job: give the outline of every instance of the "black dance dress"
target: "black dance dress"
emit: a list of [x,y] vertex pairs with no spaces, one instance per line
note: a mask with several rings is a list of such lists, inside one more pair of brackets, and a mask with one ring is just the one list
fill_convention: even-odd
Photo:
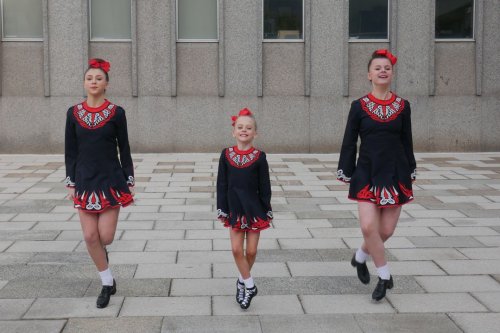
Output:
[[[372,202],[379,207],[388,207],[402,205],[413,200],[412,182],[416,177],[416,163],[413,151],[411,123],[411,110],[409,102],[393,94],[389,100],[379,100],[370,94],[352,102],[348,118],[340,155],[337,173],[337,179],[349,183],[349,199]],[[356,164],[356,157],[358,134],[361,139],[358,159]]]
[[252,148],[245,151],[241,151],[235,146],[223,150],[220,157],[218,170],[217,183],[217,208],[218,218],[223,222],[225,227],[230,227],[234,230],[259,232],[270,227],[273,216],[271,205],[271,187],[269,175],[269,169],[265,152]]
[[67,112],[65,139],[66,186],[75,187],[74,207],[92,213],[99,213],[110,207],[125,207],[134,201],[128,186],[134,186],[134,173],[128,138],[126,117],[124,109],[111,103],[107,99],[101,107],[93,108],[88,106],[86,102],[71,107]]

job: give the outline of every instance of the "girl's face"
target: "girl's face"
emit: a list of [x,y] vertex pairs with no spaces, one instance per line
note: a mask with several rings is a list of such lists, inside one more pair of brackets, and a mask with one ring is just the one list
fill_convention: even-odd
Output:
[[257,135],[256,129],[255,122],[251,117],[245,116],[240,116],[236,121],[233,130],[233,137],[235,137],[238,143],[245,144],[252,144],[253,140]]
[[368,72],[368,78],[372,83],[374,85],[381,85],[386,86],[390,85],[392,80],[393,74],[393,67],[389,59],[385,58],[376,58],[373,59]]
[[95,68],[91,68],[86,72],[84,79],[84,88],[88,94],[96,97],[103,95],[108,84],[105,74],[101,69]]

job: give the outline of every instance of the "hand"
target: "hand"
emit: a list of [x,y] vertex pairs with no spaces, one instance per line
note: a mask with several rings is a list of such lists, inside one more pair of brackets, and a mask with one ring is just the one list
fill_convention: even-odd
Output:
[[135,196],[135,192],[134,187],[129,186],[129,190],[132,196],[134,197]]
[[66,198],[71,201],[73,201],[75,196],[75,188],[73,187],[67,187],[68,194]]

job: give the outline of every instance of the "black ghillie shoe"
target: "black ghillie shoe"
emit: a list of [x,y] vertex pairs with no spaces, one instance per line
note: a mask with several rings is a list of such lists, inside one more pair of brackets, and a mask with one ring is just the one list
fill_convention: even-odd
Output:
[[114,295],[116,292],[116,283],[114,279],[113,280],[113,285],[111,286],[102,286],[102,288],[101,292],[98,297],[96,303],[97,308],[105,308],[109,303],[111,295]]
[[370,274],[367,267],[366,262],[362,263],[357,262],[355,259],[355,254],[354,254],[351,260],[351,265],[357,269],[357,275],[359,280],[364,284],[368,284],[370,281]]
[[386,295],[386,290],[388,289],[392,289],[394,285],[392,275],[389,280],[384,280],[379,277],[379,280],[375,289],[372,294],[372,299],[378,301],[382,300]]
[[236,300],[238,304],[241,304],[244,298],[245,294],[245,287],[244,283],[241,283],[238,278],[236,284],[237,289],[236,292]]
[[256,296],[258,291],[256,286],[252,287],[254,288],[247,288],[245,291],[245,295],[243,300],[240,304],[241,308],[244,309],[248,309],[250,306],[251,301],[254,296]]

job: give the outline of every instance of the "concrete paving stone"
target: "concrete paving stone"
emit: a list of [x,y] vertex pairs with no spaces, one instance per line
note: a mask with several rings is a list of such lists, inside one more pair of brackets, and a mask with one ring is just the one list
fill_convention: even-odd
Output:
[[4,281],[0,280],[0,290],[6,285],[8,285],[6,284],[10,281]]
[[55,240],[60,232],[60,231],[56,230],[46,231],[38,231],[30,230],[28,231],[2,231],[0,234],[0,240],[11,240],[15,241],[28,240]]
[[296,215],[298,219],[317,219],[328,218],[326,219],[335,218],[352,218],[356,216],[350,211],[311,211],[309,212],[297,212]]
[[173,279],[172,282],[170,296],[210,296],[233,295],[235,291],[235,278],[229,278],[191,279],[182,279]]
[[398,260],[404,261],[409,260],[430,260],[453,259],[467,259],[467,257],[463,254],[457,250],[452,248],[416,248],[414,249],[393,249],[387,250]]
[[61,222],[37,222],[35,226],[31,229],[34,230],[41,230],[39,231],[46,230],[71,230],[76,231],[81,230],[81,226],[76,217],[75,219],[71,221]]
[[167,192],[169,193],[165,193],[165,198],[172,199],[179,199],[198,198],[211,198],[213,197],[211,193],[201,192],[189,192],[185,193],[181,192]]
[[78,241],[17,241],[6,251],[11,252],[61,252],[66,251],[71,252],[76,248],[79,243]]
[[127,297],[120,312],[120,317],[160,316],[188,316],[211,315],[211,301],[210,297]]
[[185,231],[183,230],[126,230],[122,236],[120,240],[139,240],[162,239],[167,240],[172,239],[183,239]]
[[37,222],[0,222],[0,229],[1,231],[10,230],[28,230],[32,228]]
[[[258,286],[260,293],[269,295],[278,294],[286,295],[290,294],[309,295],[327,295],[350,294],[361,294],[370,295],[375,287],[378,280],[374,275],[371,279],[371,284],[367,285],[360,284],[355,271],[353,268],[351,276],[324,276],[302,277],[259,277],[255,278],[255,282]],[[396,293],[424,293],[423,288],[410,276],[394,276],[394,281],[395,285],[391,292]]]
[[106,332],[134,333],[138,332],[161,333],[162,317],[139,317],[135,318],[123,317],[117,318],[70,318],[64,328],[63,333],[83,333]]
[[[392,274],[397,275],[419,276],[422,275],[445,275],[445,272],[437,265],[432,261],[424,261],[420,260],[418,261],[401,261],[388,262],[389,267]],[[371,261],[367,261],[367,265],[370,271],[376,272],[375,264]]]
[[175,263],[176,259],[176,252],[109,252],[109,260],[113,265],[118,264],[154,264]]
[[435,196],[436,198],[444,203],[490,203],[490,201],[486,198],[482,196]]
[[457,275],[496,274],[500,274],[500,260],[437,260],[436,263],[444,270],[451,275]]
[[14,320],[10,321],[0,321],[0,327],[2,327],[2,332],[7,333],[22,333],[26,332],[49,333],[60,333],[66,324],[66,320]]
[[478,206],[485,209],[491,209],[500,210],[500,203],[494,203],[488,202],[490,203],[478,203]]
[[186,317],[178,317],[172,316],[163,318],[162,332],[175,333],[197,333],[201,332],[212,333],[231,333],[235,332],[242,333],[261,333],[261,324],[258,316],[208,316]]
[[178,229],[189,230],[187,229],[202,230],[213,229],[213,220],[197,221],[160,221],[155,222],[154,228],[155,230],[170,229]]
[[352,218],[330,218],[329,220],[332,227],[337,228],[348,228],[359,227],[359,223],[358,219]]
[[476,236],[475,239],[485,246],[496,246],[496,247],[500,246],[500,236]]
[[298,298],[296,295],[258,295],[252,299],[251,305],[248,309],[244,310],[240,308],[239,304],[237,304],[234,295],[229,296],[213,296],[212,298],[213,306],[212,304],[213,315],[242,315],[246,316],[259,315],[263,315],[304,314],[302,307]]
[[[83,234],[81,230],[63,230],[56,239],[58,241],[63,241],[73,240],[82,241],[83,239]],[[123,231],[119,231],[117,230],[115,234],[115,239],[119,239]]]
[[445,220],[449,221],[452,225],[457,226],[489,226],[491,227],[500,226],[500,218],[489,217],[487,218],[448,218]]
[[161,240],[148,240],[144,251],[208,251],[212,250],[212,240],[167,240],[169,241]]
[[0,252],[3,252],[4,251],[11,246],[14,242],[12,241],[0,241]]
[[[289,277],[290,275],[289,271],[285,263],[278,263],[273,262],[269,263],[263,262],[256,262],[252,268],[251,273],[253,277]],[[237,277],[239,273],[235,263],[213,263],[213,278],[232,278]]]
[[[131,297],[164,297],[169,296],[169,292],[171,284],[171,279],[137,279],[133,278],[131,279],[116,279],[117,289],[116,296]],[[100,279],[93,279],[84,296],[90,296],[97,297],[101,291],[102,285]]]
[[500,313],[452,313],[448,315],[460,328],[464,333],[498,333],[498,329],[500,326]]
[[208,212],[206,213],[212,212],[212,205],[162,205],[160,208],[160,212],[176,213],[179,212]]
[[383,301],[379,303],[375,303],[371,301],[371,295],[300,295],[302,305],[306,314],[336,314],[359,313],[394,313],[395,311],[389,302]]
[[73,213],[64,213],[58,214],[50,213],[52,214],[38,213],[21,213],[11,220],[16,221],[24,222],[29,221],[46,221],[50,222],[57,221],[68,221],[73,215]]
[[279,244],[282,249],[325,249],[346,248],[345,243],[340,238],[336,238],[320,239],[315,238],[313,239],[278,239]]
[[[280,245],[276,239],[259,239],[258,247],[259,253],[260,251],[261,250],[267,250],[280,249]],[[231,244],[229,239],[214,239],[212,240],[213,246],[213,250],[217,251],[220,250],[227,250],[227,251],[231,250]]]
[[309,229],[268,229],[262,232],[261,233],[261,239],[265,239],[286,238],[312,238],[311,233],[310,235]]
[[298,218],[296,214],[292,212],[273,212],[274,220],[297,220]]
[[96,297],[66,298],[40,298],[36,299],[32,306],[23,317],[25,319],[38,319],[53,318],[51,319],[78,317],[117,317],[123,302],[123,297],[112,296],[109,304],[106,308],[102,309],[97,308],[95,304],[96,300]]
[[[14,263],[16,264],[2,264],[0,271],[0,280],[28,279],[35,278],[53,278],[57,276],[59,269],[63,266],[59,265],[48,265],[40,264],[32,265],[20,264]],[[13,257],[9,260],[16,259],[16,257]],[[31,256],[34,254],[30,254],[30,258]]]
[[273,221],[273,226],[277,229],[307,228],[331,228],[332,226],[327,219],[308,219],[306,220],[281,220]]
[[79,252],[39,252],[41,253],[36,253],[29,259],[28,264],[60,264],[62,265],[67,264],[93,264],[93,261],[87,253]]
[[30,279],[17,279],[9,281],[7,285],[0,290],[0,299],[18,299],[37,298],[50,297],[54,298],[67,297],[83,297],[90,284],[90,279],[83,279],[37,278],[32,278]]
[[0,299],[0,320],[19,319],[23,316],[33,303],[35,299]]
[[[56,274],[57,278],[69,278],[80,279],[78,278],[92,279],[99,278],[98,272],[96,267],[92,264],[88,265],[78,264],[68,264],[62,266]],[[114,277],[117,278],[132,278],[137,267],[137,265],[115,265],[111,262],[110,268]]]
[[464,293],[433,293],[431,294],[389,294],[388,298],[392,305],[401,313],[437,313],[460,312],[484,312],[488,310],[485,307],[473,298],[470,294]]
[[183,198],[142,198],[137,200],[135,204],[136,207],[155,207],[155,210],[152,212],[159,212],[160,206],[165,205],[184,205],[187,201]]
[[459,251],[469,258],[472,259],[500,259],[500,247],[494,247],[490,248],[469,248],[459,249]]
[[500,226],[494,226],[496,227],[492,227],[490,228],[494,230],[500,234]]
[[[494,312],[499,313],[500,311],[500,293],[497,288],[496,290],[498,291],[491,292],[493,291],[481,292],[473,292],[472,295],[491,311]],[[497,283],[498,287],[500,284]]]
[[214,251],[210,252],[202,251],[178,251],[177,263],[190,264],[214,263],[227,262],[235,262],[231,251]]
[[134,278],[139,279],[162,278],[210,278],[212,275],[211,268],[211,264],[207,263],[201,263],[188,264],[179,263],[175,264],[165,264],[161,265],[151,264],[139,264],[135,273]]
[[353,315],[349,314],[331,315],[281,315],[267,316],[269,315],[260,316],[260,321],[263,333],[300,333],[305,332],[326,333],[347,332],[354,333],[363,332],[359,327]]
[[215,211],[211,211],[207,212],[185,212],[184,215],[183,220],[186,221],[203,221],[210,220],[212,217],[214,221],[215,220],[217,219],[217,215]]
[[477,218],[494,218],[500,216],[500,209],[488,209],[478,208],[480,209],[472,210],[462,210],[464,214],[468,217]]
[[411,216],[415,218],[441,218],[462,217],[466,217],[465,215],[458,211],[454,210],[414,210],[412,211],[407,211],[407,213]]
[[460,333],[462,332],[448,316],[444,314],[356,314],[355,317],[356,321],[363,331],[363,332],[378,333],[384,333],[388,332],[395,333],[407,333],[411,332],[428,333]]
[[485,275],[462,275],[458,276],[416,276],[415,278],[420,285],[429,293],[440,292],[480,292],[487,291],[489,292],[500,291],[500,284],[495,280],[489,276]]
[[299,261],[321,261],[322,259],[318,251],[318,250],[301,249],[297,250],[259,250],[256,260],[258,262],[276,262]]
[[423,248],[445,248],[468,247],[481,247],[481,243],[472,237],[466,236],[442,236],[438,237],[407,237],[416,247]]
[[229,233],[227,229],[225,228],[226,229],[216,230],[186,230],[186,235],[185,239],[228,239],[229,241]]
[[128,220],[138,221],[143,220],[182,220],[184,214],[182,213],[132,213],[128,216]]
[[9,221],[17,214],[13,213],[0,213],[0,221],[3,222]]
[[[345,261],[350,262],[352,257],[356,250],[350,249],[319,249],[317,250],[320,255],[322,261],[331,262],[336,262]],[[395,261],[396,259],[391,253],[386,250],[386,259],[390,261]]]
[[400,219],[398,223],[398,227],[448,227],[452,226],[451,224],[444,219],[440,218],[428,218],[430,219],[420,218],[417,219],[413,218],[407,218],[403,219]]
[[318,262],[289,262],[287,263],[290,270],[292,276],[295,277],[301,276],[301,277],[324,276],[353,276],[353,269],[349,262],[324,262],[320,261]]
[[[476,226],[472,227],[434,227],[432,228],[438,235],[443,236],[499,236],[500,234],[491,228],[487,227],[481,227]],[[420,235],[415,235],[418,236]]]
[[[384,245],[386,249],[401,248],[415,248],[414,242],[411,242],[409,238],[414,238],[412,237],[400,237],[394,236],[385,242]],[[345,237],[343,239],[347,246],[356,250],[364,241],[362,237]],[[428,238],[430,237],[425,237]]]

